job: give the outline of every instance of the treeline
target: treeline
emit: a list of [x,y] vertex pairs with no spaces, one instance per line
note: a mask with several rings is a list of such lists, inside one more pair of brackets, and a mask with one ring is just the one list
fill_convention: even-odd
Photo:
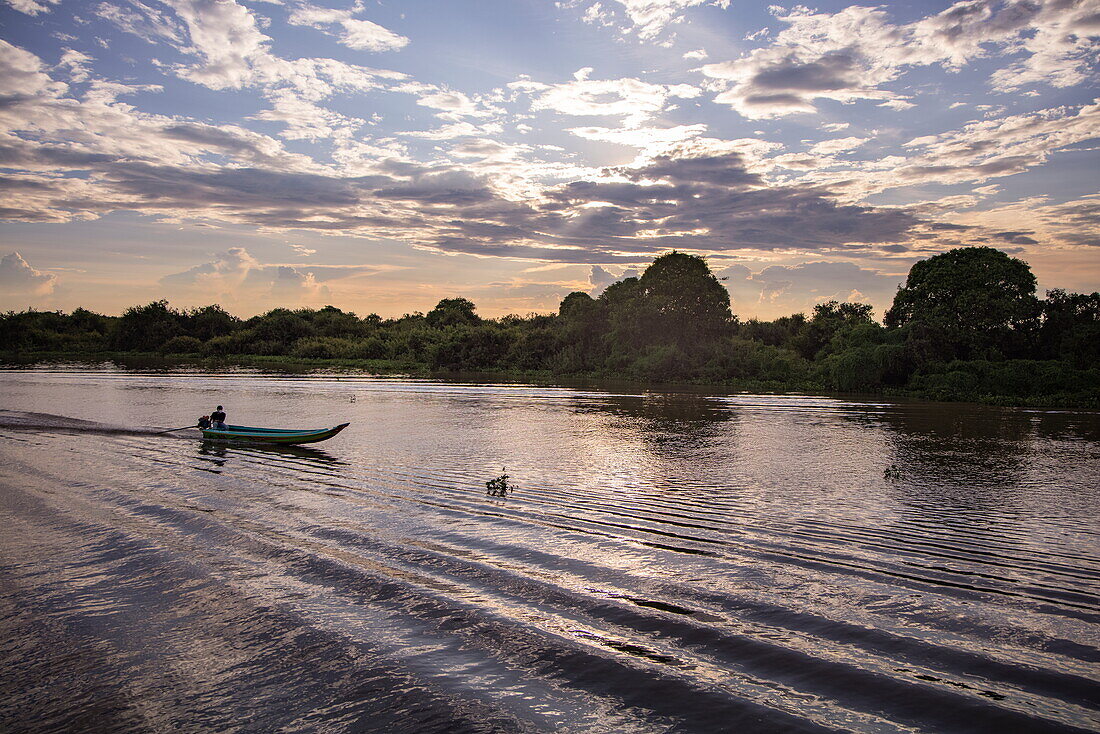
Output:
[[1048,291],[1045,300],[1035,297],[1035,279],[1027,264],[992,248],[959,248],[914,265],[882,323],[875,322],[869,304],[829,302],[812,311],[768,321],[740,320],[731,313],[729,295],[701,257],[675,252],[658,257],[641,276],[614,283],[595,299],[583,292],[570,293],[555,314],[482,319],[473,303],[463,298],[444,299],[431,311],[386,320],[374,314],[363,318],[331,306],[320,309],[276,309],[243,321],[216,305],[179,311],[163,300],[131,308],[117,318],[79,309],[71,313],[30,311],[0,315],[0,342],[7,353],[25,357],[49,352],[86,355],[119,352],[230,358],[243,355],[300,360],[333,360],[378,370],[510,371],[736,385],[746,388],[907,393],[933,399],[1100,407],[1100,295]]

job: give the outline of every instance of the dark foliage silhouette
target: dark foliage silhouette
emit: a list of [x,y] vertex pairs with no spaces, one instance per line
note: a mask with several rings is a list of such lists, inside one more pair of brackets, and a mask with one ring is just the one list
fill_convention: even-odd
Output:
[[464,298],[442,299],[431,312],[386,320],[373,313],[363,318],[329,305],[321,309],[277,309],[242,321],[215,305],[183,311],[161,301],[130,308],[116,318],[78,309],[71,313],[30,311],[0,315],[0,349],[9,355],[144,353],[218,359],[325,360],[380,371],[501,371],[722,384],[757,390],[893,392],[946,400],[1100,407],[1100,293],[1080,294],[1051,289],[1043,300],[1035,297],[1035,280],[1027,264],[989,247],[957,249],[915,264],[881,324],[874,320],[871,305],[831,301],[817,305],[809,316],[797,314],[768,321],[739,321],[731,311],[729,295],[701,257],[675,251],[660,256],[638,277],[615,282],[595,298],[581,291],[568,294],[556,314],[481,319],[474,303]]

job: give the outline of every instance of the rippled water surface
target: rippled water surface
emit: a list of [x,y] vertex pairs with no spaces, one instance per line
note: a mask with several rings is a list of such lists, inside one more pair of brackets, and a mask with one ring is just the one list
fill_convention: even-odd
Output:
[[[0,731],[726,732],[1024,732],[1100,730],[1100,415],[800,396],[649,392],[345,377],[151,372],[57,366],[0,372]],[[313,448],[269,450],[204,443],[188,433],[156,435],[151,431],[189,423],[223,402],[234,424],[323,428],[351,420],[344,433]],[[485,483],[504,469],[518,489],[506,498],[486,496]]]

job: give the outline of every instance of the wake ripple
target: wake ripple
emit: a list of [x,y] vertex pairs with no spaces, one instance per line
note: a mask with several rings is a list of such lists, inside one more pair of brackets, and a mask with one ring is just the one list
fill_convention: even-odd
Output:
[[1055,544],[1042,532],[1000,532],[987,522],[964,534],[921,515],[877,524],[850,514],[799,516],[747,494],[594,487],[568,470],[528,481],[508,500],[486,498],[474,467],[426,468],[399,462],[350,462],[335,452],[217,448],[35,416],[19,425],[0,415],[0,587],[0,729],[7,731],[102,731],[683,732],[865,731],[870,732],[1067,732],[1100,730],[1099,648],[1100,560],[1086,530]]

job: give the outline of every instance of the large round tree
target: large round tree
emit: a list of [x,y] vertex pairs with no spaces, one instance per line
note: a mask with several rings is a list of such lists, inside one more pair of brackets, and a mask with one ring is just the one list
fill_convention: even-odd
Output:
[[717,336],[727,328],[732,319],[729,293],[713,274],[702,257],[674,251],[657,258],[644,272],[638,282],[640,300],[650,336],[664,342],[684,342],[700,338]]
[[1027,263],[990,247],[968,247],[956,249],[917,263],[911,268],[904,287],[900,288],[884,320],[887,327],[895,328],[910,325],[920,326],[942,341],[944,356],[979,357],[1012,351],[1021,341],[1021,336],[1034,322],[1039,304],[1035,297],[1036,281]]

